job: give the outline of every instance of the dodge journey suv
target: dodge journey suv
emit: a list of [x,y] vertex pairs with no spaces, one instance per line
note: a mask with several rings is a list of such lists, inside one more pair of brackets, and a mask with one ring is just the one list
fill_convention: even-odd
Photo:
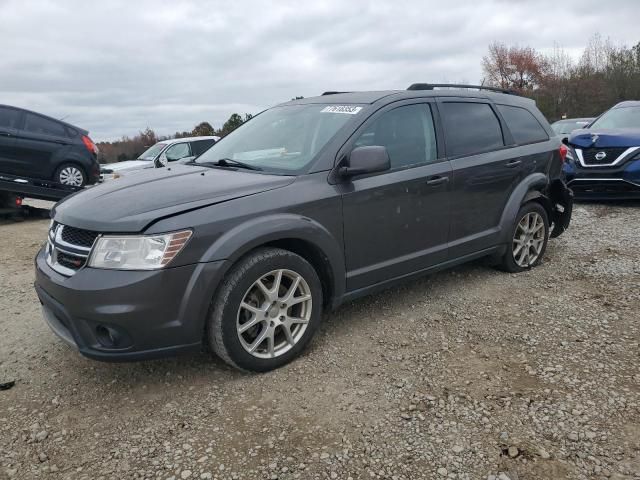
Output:
[[548,240],[568,228],[573,198],[560,177],[566,150],[531,100],[501,91],[417,84],[404,91],[334,93],[288,102],[262,112],[206,151],[192,163],[149,170],[72,195],[54,207],[47,243],[36,257],[36,287],[46,321],[57,335],[89,358],[104,360],[146,359],[205,347],[233,366],[250,371],[266,371],[282,365],[299,355],[320,324],[322,311],[404,280],[485,256],[509,273],[527,270],[541,263]]

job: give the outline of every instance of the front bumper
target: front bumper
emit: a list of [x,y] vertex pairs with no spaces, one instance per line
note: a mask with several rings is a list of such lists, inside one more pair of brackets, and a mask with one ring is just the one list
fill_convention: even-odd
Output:
[[585,168],[574,162],[565,162],[564,171],[567,184],[573,191],[576,200],[625,200],[640,199],[640,159],[629,161],[619,166],[607,167],[597,167]]
[[45,321],[59,337],[89,358],[106,361],[124,361],[150,359],[201,349],[205,320],[213,293],[222,275],[222,262],[203,263],[152,271],[124,271],[83,268],[71,277],[61,275],[50,268],[41,249],[36,258],[36,273],[35,288],[41,303]]

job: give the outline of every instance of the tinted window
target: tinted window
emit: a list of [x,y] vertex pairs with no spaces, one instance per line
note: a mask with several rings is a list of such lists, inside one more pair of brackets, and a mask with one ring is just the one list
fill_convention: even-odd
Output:
[[488,104],[480,103],[444,102],[439,107],[443,116],[448,156],[471,155],[496,149],[504,145],[501,127],[498,119]]
[[20,112],[17,110],[12,109],[3,107],[0,107],[0,128],[17,128]]
[[191,142],[191,146],[192,150],[194,156],[197,156],[201,154],[209,148],[215,143],[215,140],[211,139],[209,140],[202,140]]
[[427,104],[402,106],[386,112],[373,122],[359,137],[353,147],[373,145],[386,146],[389,155],[392,169],[398,169],[413,165],[427,163],[436,160],[437,154],[434,126],[430,108]]
[[173,161],[188,157],[192,154],[190,152],[189,143],[183,143],[176,144],[168,148],[165,153],[168,161]]
[[526,144],[548,140],[548,135],[544,129],[533,115],[527,109],[512,106],[498,105],[497,107],[514,139],[517,144]]
[[52,120],[47,119],[38,115],[27,113],[26,117],[24,130],[32,133],[56,136],[68,136],[65,127],[61,124]]

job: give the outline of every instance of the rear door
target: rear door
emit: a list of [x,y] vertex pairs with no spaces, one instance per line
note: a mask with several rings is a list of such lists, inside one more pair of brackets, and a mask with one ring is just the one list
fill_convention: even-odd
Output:
[[438,99],[438,106],[442,119],[445,135],[447,156],[451,163],[453,171],[451,206],[451,225],[449,239],[449,258],[458,258],[496,245],[498,241],[500,220],[502,212],[511,193],[522,178],[523,166],[517,152],[510,146],[514,143],[491,102],[484,99],[447,97]]
[[61,165],[64,160],[64,150],[69,148],[72,142],[69,133],[63,124],[31,112],[25,112],[25,118],[23,127],[16,135],[16,147],[20,161],[18,166],[20,175],[31,176],[41,178],[48,178],[52,176],[56,168]]
[[192,154],[195,158],[203,153],[216,143],[214,139],[207,139],[203,140],[191,141],[191,146]]
[[388,106],[376,113],[356,132],[353,143],[347,145],[345,153],[359,146],[381,145],[386,147],[391,161],[391,170],[377,174],[354,178],[344,186],[343,205],[345,260],[347,267],[347,289],[352,291],[427,268],[446,260],[447,240],[449,225],[449,194],[451,167],[438,151],[433,106],[426,102],[409,101]]
[[17,130],[20,125],[22,118],[22,111],[9,107],[0,107],[0,173],[16,174],[19,169],[19,161],[17,152],[15,146],[15,141]]

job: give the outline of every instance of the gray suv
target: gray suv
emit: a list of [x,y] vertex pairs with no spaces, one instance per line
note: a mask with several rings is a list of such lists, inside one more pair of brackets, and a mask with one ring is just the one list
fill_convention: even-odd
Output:
[[298,356],[318,328],[323,311],[402,281],[486,256],[509,273],[530,269],[541,261],[549,237],[557,236],[569,226],[573,198],[560,177],[566,150],[531,100],[500,91],[418,84],[405,91],[334,93],[288,102],[262,112],[188,164],[141,171],[138,175],[101,185],[68,198],[55,207],[47,242],[36,258],[36,288],[46,320],[55,333],[86,356],[101,360],[145,359],[206,348],[237,368],[263,372],[280,366]]

